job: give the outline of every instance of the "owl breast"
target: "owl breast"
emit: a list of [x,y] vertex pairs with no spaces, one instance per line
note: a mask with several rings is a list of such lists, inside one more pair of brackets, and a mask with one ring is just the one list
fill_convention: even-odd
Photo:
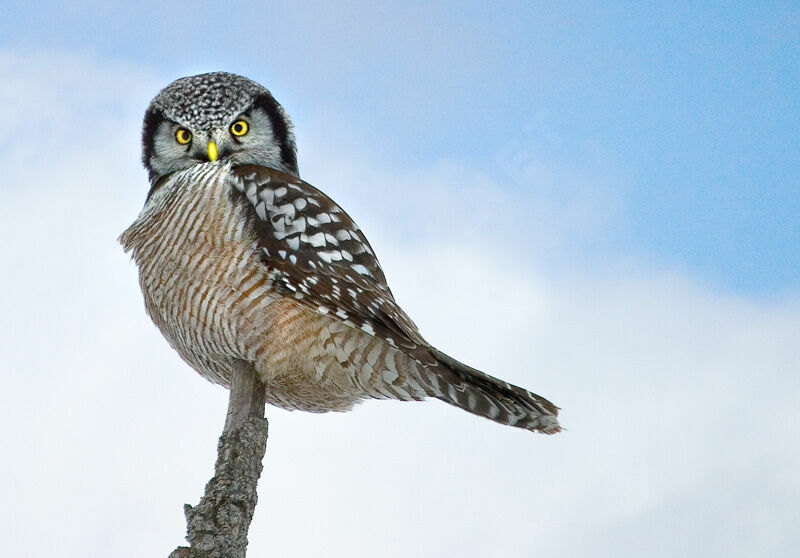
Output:
[[223,164],[204,164],[173,175],[155,190],[137,220],[119,237],[126,250],[130,250],[139,269],[140,282],[147,312],[174,349],[194,368],[211,381],[227,386],[233,359],[254,360],[258,348],[252,325],[263,322],[269,307],[278,297],[266,276],[266,270],[260,263],[252,241],[245,232],[245,219],[231,198],[226,177],[230,168]]
[[[234,360],[243,360],[252,364],[266,388],[267,402],[284,408],[319,412],[347,410],[364,395],[363,388],[354,381],[352,372],[339,362],[349,360],[340,347],[353,345],[352,329],[306,308],[278,291],[270,274],[276,272],[261,259],[257,242],[248,229],[246,217],[231,195],[230,165],[209,162],[172,175],[154,191],[137,219],[119,238],[139,268],[139,278],[147,312],[169,343],[187,363],[209,380],[227,387]],[[368,341],[376,345],[381,342],[370,337]],[[330,358],[333,352],[343,358]]]

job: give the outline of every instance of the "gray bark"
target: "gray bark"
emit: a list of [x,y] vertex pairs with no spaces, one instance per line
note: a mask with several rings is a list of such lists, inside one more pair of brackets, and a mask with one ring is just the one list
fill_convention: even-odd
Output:
[[187,538],[191,547],[178,547],[168,558],[244,558],[246,553],[248,529],[257,503],[257,483],[262,470],[262,460],[265,454],[268,431],[268,424],[265,418],[264,386],[258,380],[250,364],[240,361],[234,365],[227,416],[223,432],[218,445],[218,457],[215,467],[215,476],[206,484],[205,494],[196,507],[185,505],[184,510],[187,521]]

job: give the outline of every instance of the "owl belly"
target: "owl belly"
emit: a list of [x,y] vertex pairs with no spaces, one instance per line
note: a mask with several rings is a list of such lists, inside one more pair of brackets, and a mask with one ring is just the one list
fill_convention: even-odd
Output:
[[159,265],[148,266],[143,263],[140,269],[140,281],[147,311],[168,341],[191,366],[210,380],[227,386],[233,359],[247,359],[247,349],[238,341],[237,317],[230,302],[240,293],[233,284],[214,274],[214,270],[230,262],[229,257],[218,247],[205,243],[204,234],[199,234],[191,242],[187,240],[180,256],[173,257],[167,252]]

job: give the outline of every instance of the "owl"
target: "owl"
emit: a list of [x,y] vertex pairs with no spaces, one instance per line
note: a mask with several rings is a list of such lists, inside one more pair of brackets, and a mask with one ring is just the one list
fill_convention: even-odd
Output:
[[502,424],[550,434],[560,431],[557,407],[544,398],[465,365],[428,344],[414,323],[395,301],[372,246],[348,214],[321,191],[299,178],[295,140],[289,117],[267,89],[246,77],[220,72],[177,79],[157,94],[146,111],[142,128],[143,162],[151,182],[143,210],[119,239],[137,265],[146,311],[168,342],[193,369],[212,382],[229,387],[234,362],[249,363],[264,387],[266,402],[285,409],[316,412],[345,411],[366,399],[420,400],[431,397]]

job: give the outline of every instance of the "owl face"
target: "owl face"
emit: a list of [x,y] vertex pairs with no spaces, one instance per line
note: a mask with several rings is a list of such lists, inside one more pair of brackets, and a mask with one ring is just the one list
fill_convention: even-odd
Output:
[[169,174],[198,165],[212,163],[218,160],[236,165],[252,164],[268,167],[298,176],[295,142],[289,118],[267,89],[249,79],[233,74],[217,72],[179,79],[162,90],[153,100],[145,115],[143,133],[143,162],[152,183]]

